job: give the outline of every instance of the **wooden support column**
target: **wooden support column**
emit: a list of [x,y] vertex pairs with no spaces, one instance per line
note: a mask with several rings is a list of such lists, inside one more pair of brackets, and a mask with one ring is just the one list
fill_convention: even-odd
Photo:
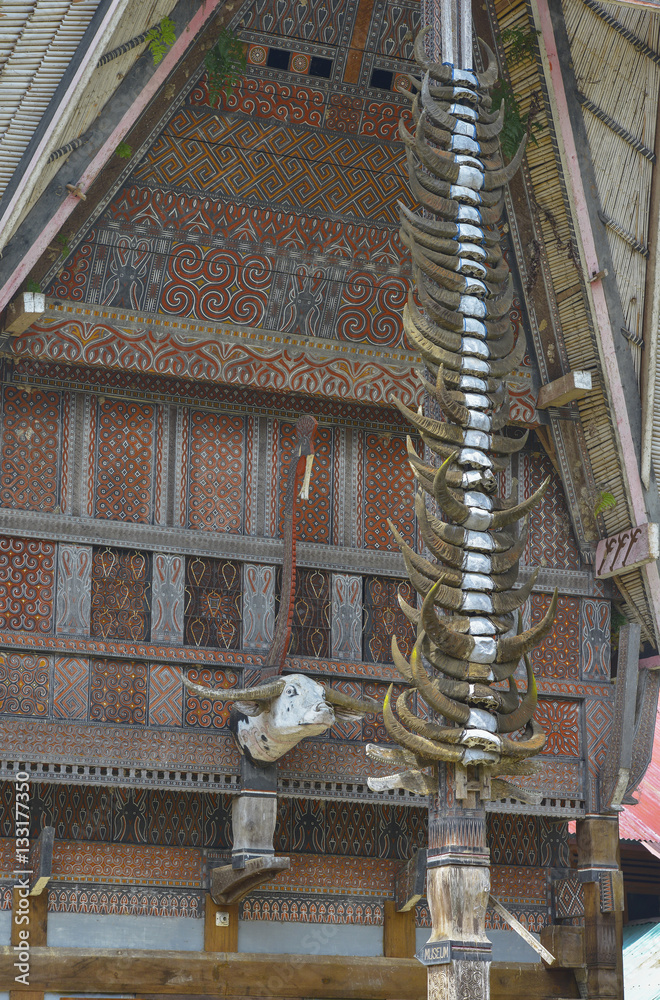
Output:
[[429,800],[429,845],[427,859],[427,897],[431,914],[432,934],[418,956],[428,967],[428,1000],[453,1000],[464,997],[489,1000],[490,986],[491,944],[485,933],[485,920],[490,891],[489,854],[486,837],[485,811],[478,792],[467,779],[468,772],[460,765],[439,765],[438,794]]
[[[45,947],[47,943],[47,891],[43,891],[40,895],[27,897],[28,907],[27,911],[19,906],[19,890],[14,888],[13,897],[11,935],[11,946],[13,947],[25,942],[25,938],[20,935],[20,930],[29,930],[29,936],[28,941],[30,949],[37,947]],[[27,987],[22,986],[14,990],[10,990],[9,995],[10,1000],[40,1000],[44,1000],[44,990],[31,990]],[[26,912],[28,913],[29,923],[25,922],[18,923],[16,918]],[[0,988],[11,986],[11,979],[5,984],[0,984]],[[13,975],[18,974],[19,970],[14,968]],[[14,961],[18,960],[15,956],[19,953],[14,953]]]
[[204,950],[208,952],[238,952],[238,918],[239,904],[219,905],[214,902],[211,895],[207,893],[205,899]]
[[618,862],[618,817],[588,816],[577,822],[578,876],[583,885],[585,917],[585,952],[587,997],[591,1000],[623,1000],[622,955],[622,919],[623,897],[622,875]]
[[384,906],[383,945],[383,956],[389,958],[414,958],[416,949],[415,940],[415,911],[414,907],[408,910],[399,912],[396,908],[396,903],[392,900],[386,900]]

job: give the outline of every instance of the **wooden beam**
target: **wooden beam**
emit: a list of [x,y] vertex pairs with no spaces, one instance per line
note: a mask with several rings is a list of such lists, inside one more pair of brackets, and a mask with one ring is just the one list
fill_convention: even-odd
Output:
[[371,0],[359,0],[354,26],[346,61],[343,82],[358,84],[372,13],[373,4]]
[[[34,947],[44,947],[47,942],[47,892],[34,896],[27,896],[28,904],[29,924],[18,924],[13,918],[18,912],[18,905],[19,901],[18,890],[14,888],[13,895],[12,922],[11,927],[11,941],[12,951],[14,946],[19,944],[19,930],[29,930],[29,936],[30,956]],[[9,990],[9,1000],[33,1000],[44,1000],[43,988],[39,990],[31,989],[34,984],[30,980],[30,987]],[[0,990],[3,986],[15,985],[15,977],[19,970],[14,969],[7,981],[0,975]]]
[[572,401],[582,398],[592,390],[592,382],[591,373],[587,371],[572,371],[540,388],[536,406],[540,411],[549,407],[560,407]]
[[20,335],[42,316],[45,310],[45,295],[41,293],[23,292],[8,304],[4,327],[5,331],[15,336]]
[[549,950],[555,957],[555,966],[563,968],[582,968],[585,964],[584,928],[557,924],[552,924],[542,928],[540,936],[541,944]]
[[388,958],[414,958],[416,950],[415,935],[415,911],[414,907],[405,911],[397,912],[395,900],[386,900],[384,904],[383,947],[383,955]]
[[426,849],[419,849],[397,874],[395,878],[395,910],[400,911],[406,911],[414,909],[416,903],[421,899],[425,892],[426,874],[426,863],[427,853]]
[[19,944],[19,932],[22,928],[29,930],[29,948],[45,946],[47,942],[47,893],[27,897],[29,905],[28,913],[29,917],[29,924],[25,923],[18,924],[13,918],[18,909],[18,890],[14,888],[11,932],[11,946]]
[[[426,970],[416,959],[362,958],[334,956],[210,953],[39,947],[31,950],[30,989],[63,993],[134,994],[138,983],[140,998],[151,994],[167,997],[260,997],[280,998],[314,997],[323,1000],[426,1000]],[[549,970],[538,964],[494,964],[491,968],[491,1000],[511,1000],[512,995],[524,995],[525,1000],[550,1000],[554,998],[579,998],[571,970]],[[0,947],[0,984],[13,982],[13,948]],[[23,1000],[27,990],[20,989],[15,992]]]
[[224,905],[219,905],[214,902],[210,894],[206,894],[205,905],[204,951],[209,952],[236,952],[238,948],[238,904]]
[[601,882],[603,877],[613,873],[618,863],[618,822],[615,816],[587,816],[576,823],[576,834],[578,853],[578,878],[583,882],[584,906],[584,932],[587,998],[623,997],[622,959],[622,922],[620,912],[606,906]]

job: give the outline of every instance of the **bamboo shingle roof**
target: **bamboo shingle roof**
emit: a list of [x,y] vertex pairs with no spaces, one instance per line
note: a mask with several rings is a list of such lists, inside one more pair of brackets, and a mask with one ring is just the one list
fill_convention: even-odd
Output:
[[[648,244],[654,233],[651,204],[660,85],[660,15],[648,10],[601,4],[593,0],[565,0],[550,7],[559,21],[561,11],[569,49],[563,84],[580,105],[588,147],[579,151],[594,172],[599,221],[607,234],[612,272],[602,279],[617,293],[623,319],[620,323],[640,387],[647,354],[642,348],[647,291]],[[610,492],[617,503],[598,514],[598,532],[601,537],[612,535],[638,523],[631,502],[611,394],[603,366],[603,349],[593,307],[578,224],[561,145],[559,112],[551,84],[537,4],[504,0],[491,0],[490,18],[515,96],[524,115],[533,103],[537,106],[534,140],[527,147],[525,176],[527,195],[540,237],[558,329],[565,352],[565,370],[590,370],[595,389],[576,403],[588,464],[597,490]],[[629,618],[642,622],[646,637],[657,642],[658,629],[649,582],[643,570],[632,570],[616,578]],[[527,58],[515,59],[515,34],[538,35],[538,49]],[[654,412],[653,448],[657,471],[660,467],[660,399]]]

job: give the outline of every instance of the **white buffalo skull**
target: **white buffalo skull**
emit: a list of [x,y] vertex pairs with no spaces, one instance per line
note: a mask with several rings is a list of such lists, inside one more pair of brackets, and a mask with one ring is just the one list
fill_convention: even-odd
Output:
[[230,726],[242,752],[254,763],[268,764],[277,760],[305,737],[318,735],[339,720],[355,719],[368,713],[378,711],[380,707],[374,700],[352,698],[303,674],[291,674],[284,677],[279,677],[248,689],[211,689],[193,683],[184,676],[184,684],[191,691],[207,699],[235,702],[230,717]]

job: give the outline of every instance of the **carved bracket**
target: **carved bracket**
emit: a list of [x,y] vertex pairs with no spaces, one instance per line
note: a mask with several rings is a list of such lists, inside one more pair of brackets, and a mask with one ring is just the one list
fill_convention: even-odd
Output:
[[55,835],[55,828],[51,826],[45,826],[30,848],[30,868],[32,872],[29,893],[32,897],[41,894],[50,880],[52,873],[53,850]]
[[243,868],[236,869],[231,865],[223,866],[212,870],[210,874],[211,878],[210,893],[214,902],[219,905],[230,905],[238,902],[263,883],[271,881],[283,872],[290,869],[290,857],[279,857],[265,856],[248,860]]
[[395,881],[395,907],[398,912],[410,911],[425,894],[427,849],[421,849],[416,851],[412,857],[397,874]]

